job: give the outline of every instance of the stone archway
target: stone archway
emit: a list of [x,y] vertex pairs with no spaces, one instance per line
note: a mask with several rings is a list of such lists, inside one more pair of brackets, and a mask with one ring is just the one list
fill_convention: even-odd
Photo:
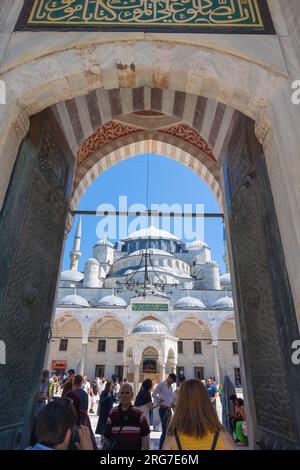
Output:
[[[29,129],[28,117],[58,103],[63,102],[63,118],[59,117],[54,124],[55,110],[47,111],[50,118],[42,129],[37,129],[36,120],[45,123],[45,114],[33,118],[29,134],[23,141],[7,193],[0,225],[0,232],[12,235],[1,238],[1,244],[12,247],[8,257],[3,263],[9,274],[3,276],[6,295],[3,301],[4,335],[8,342],[8,353],[13,349],[9,332],[16,301],[20,312],[28,311],[34,319],[36,298],[40,296],[39,311],[45,313],[33,334],[39,339],[39,350],[42,357],[46,341],[42,331],[51,316],[51,307],[44,312],[43,302],[50,297],[51,301],[58,270],[58,262],[53,261],[53,272],[49,283],[40,273],[44,263],[43,250],[50,240],[45,233],[41,239],[38,228],[33,232],[35,218],[42,213],[44,221],[54,203],[62,209],[52,213],[50,234],[56,242],[53,249],[53,258],[59,259],[67,204],[70,200],[70,184],[73,172],[70,154],[75,155],[90,131],[89,124],[98,127],[98,113],[88,114],[90,121],[83,124],[78,117],[78,106],[85,111],[87,103],[81,98],[88,94],[90,101],[98,90],[105,90],[100,103],[102,125],[122,115],[132,114],[138,101],[137,94],[143,89],[144,109],[177,117],[199,134],[214,151],[218,148],[218,164],[221,169],[220,181],[231,249],[231,262],[235,278],[235,294],[239,313],[238,330],[242,340],[243,366],[248,395],[251,445],[257,441],[264,447],[300,447],[299,410],[292,402],[290,392],[300,380],[299,373],[292,365],[287,351],[283,350],[283,344],[290,344],[298,333],[294,304],[289,284],[286,261],[291,275],[298,266],[289,254],[286,236],[284,258],[273,198],[279,210],[278,194],[274,189],[274,181],[278,175],[270,163],[267,169],[261,142],[268,151],[268,161],[277,157],[278,143],[270,151],[271,128],[276,122],[273,114],[278,103],[271,100],[276,90],[281,97],[287,80],[277,71],[251,60],[216,50],[207,50],[202,46],[176,45],[157,41],[150,44],[136,41],[128,44],[90,45],[77,50],[62,51],[33,60],[31,65],[37,77],[33,84],[25,80],[27,64],[22,63],[6,71],[5,80],[10,84],[9,95],[15,94],[17,100],[8,108],[0,144],[0,162],[6,157],[6,170],[2,176],[5,191],[20,141]],[[14,429],[8,428],[4,418],[4,445],[13,448],[26,442],[30,425],[30,407],[33,403],[38,377],[37,372],[24,387],[24,395],[29,397],[28,410],[20,405],[13,419],[15,423],[25,420]],[[34,237],[35,249],[40,248],[39,269],[27,275],[31,282],[20,294],[20,298],[13,298],[12,281],[17,285],[19,273],[27,261],[23,256]],[[276,408],[274,416],[260,406],[265,402],[263,394],[279,380],[281,409]],[[43,190],[34,176],[38,169],[50,186],[44,195],[42,212],[39,204],[33,204]],[[291,208],[295,207],[296,198],[287,190],[288,176],[295,178],[288,168],[281,167],[283,183]],[[18,211],[20,223],[13,226],[12,209],[25,193],[27,205]],[[31,161],[27,174],[22,176],[19,169],[21,161],[34,155],[36,159]],[[76,117],[69,136],[58,123],[70,121],[70,112]],[[265,368],[272,371],[271,379],[255,361],[259,346]],[[262,323],[259,340],[250,315],[254,311],[255,320]],[[254,75],[260,76],[261,82],[254,94],[250,78]],[[237,70],[242,61],[243,74],[233,74],[229,82],[227,69]],[[224,116],[228,116],[230,107],[235,110],[230,117],[228,127],[221,128]],[[64,70],[65,59],[72,60],[74,66],[71,71]],[[293,230],[295,220],[299,220],[299,211],[295,210],[291,217]],[[55,146],[53,134],[60,135],[60,145]],[[32,180],[35,185],[36,194],[34,199],[30,190]],[[253,226],[256,231],[249,244],[246,236],[253,231]],[[148,48],[149,55],[140,55],[142,47]],[[279,211],[281,228],[286,217]],[[272,257],[272,271],[268,271],[268,259]],[[196,96],[195,109],[191,104],[191,95]],[[268,169],[272,177],[273,193],[270,186]],[[53,186],[60,186],[61,194],[54,191]],[[143,62],[144,57],[150,58],[150,65]],[[284,378],[278,376],[278,370],[283,371]],[[36,288],[36,274],[39,273],[39,282]],[[0,414],[5,415],[5,410],[0,407]],[[11,352],[14,366],[16,356]],[[47,284],[47,289],[42,288],[41,283]]]
[[[79,319],[74,315],[68,312],[65,312],[55,319],[52,330],[52,336],[49,349],[51,352],[48,357],[56,358],[53,360],[64,360],[66,363],[66,369],[74,368],[74,370],[78,369],[81,360],[82,344],[82,338],[83,334],[82,330],[82,326]],[[48,362],[48,367],[50,371],[52,368],[52,363]]]

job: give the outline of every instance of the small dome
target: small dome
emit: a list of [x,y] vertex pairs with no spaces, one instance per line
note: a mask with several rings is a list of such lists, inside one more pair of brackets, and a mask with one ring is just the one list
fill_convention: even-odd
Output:
[[206,308],[203,302],[200,300],[194,297],[186,296],[187,297],[180,298],[174,305],[175,308],[193,308],[204,309]]
[[124,241],[127,241],[135,239],[146,239],[151,238],[162,239],[166,239],[179,241],[179,240],[176,236],[169,232],[158,228],[153,225],[150,226],[150,227],[139,230],[132,233],[126,238],[125,237]]
[[220,282],[221,286],[231,285],[229,284],[231,284],[231,280],[230,273],[226,273],[220,276]]
[[169,334],[169,333],[166,326],[157,320],[147,319],[149,320],[144,320],[137,324],[134,329],[133,328],[132,334],[154,334],[158,335],[163,334]]
[[84,275],[84,274],[78,271],[74,270],[67,270],[62,272],[61,271],[61,275],[60,280],[63,281],[79,282],[83,279]]
[[208,261],[204,264],[208,266],[210,266],[208,265],[217,267],[219,266],[217,262],[213,260],[209,261]]
[[101,264],[94,258],[90,258],[85,262],[87,263],[94,264],[99,264],[97,265]]
[[106,239],[102,239],[98,240],[95,246],[107,246],[113,248],[113,245],[108,239],[104,238]]
[[198,249],[198,250],[204,247],[209,248],[207,244],[204,242],[200,240],[197,240],[191,243],[186,246],[187,250],[194,250]]
[[97,301],[96,306],[99,307],[107,307],[105,306],[114,307],[126,307],[127,305],[127,303],[120,297],[113,294],[104,297]]
[[58,305],[65,305],[83,307],[89,307],[89,305],[88,301],[84,298],[76,294],[71,294],[73,295],[68,295],[59,300]]
[[219,299],[212,307],[212,309],[223,310],[227,310],[225,309],[232,310],[233,310],[234,306],[233,305],[233,299],[230,297],[226,297]]

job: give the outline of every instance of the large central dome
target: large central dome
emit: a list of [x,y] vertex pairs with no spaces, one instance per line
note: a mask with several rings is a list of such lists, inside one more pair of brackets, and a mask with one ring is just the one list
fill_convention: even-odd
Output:
[[153,225],[150,226],[150,227],[139,230],[132,233],[126,238],[123,240],[126,241],[138,239],[146,239],[150,238],[153,239],[153,238],[158,239],[166,239],[179,241],[179,239],[174,235],[167,231],[159,229]]

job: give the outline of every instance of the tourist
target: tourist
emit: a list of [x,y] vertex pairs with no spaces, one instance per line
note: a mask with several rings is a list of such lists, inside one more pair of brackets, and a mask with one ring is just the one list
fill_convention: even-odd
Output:
[[38,396],[37,399],[37,404],[35,412],[35,416],[37,417],[42,410],[46,405],[50,397],[50,388],[49,371],[47,370],[43,370],[41,377],[41,379]]
[[130,384],[126,383],[121,386],[119,393],[119,405],[113,408],[109,414],[104,431],[104,448],[111,448],[114,450],[149,450],[150,446],[150,428],[144,414],[139,408],[132,406],[133,390]]
[[229,418],[229,423],[230,427],[229,431],[230,431],[232,435],[236,435],[235,434],[236,423],[242,419],[238,410],[238,405],[237,398],[236,394],[232,394],[231,396],[230,394],[229,400],[232,406],[233,412],[228,412],[227,415]]
[[37,418],[35,429],[35,434],[38,442],[28,450],[68,450],[73,434],[74,442],[74,448],[80,450],[93,450],[93,446],[91,441],[89,429],[87,427],[83,426],[76,427],[76,423],[77,417],[75,409],[71,402],[67,403],[64,399],[55,400],[51,401],[46,405]]
[[54,396],[57,382],[58,381],[57,377],[55,373],[52,373],[52,376],[49,381],[50,382],[49,389],[49,396],[52,397]]
[[90,388],[90,407],[89,412],[93,414],[94,412],[94,407],[96,403],[96,398],[98,394],[98,389],[96,376],[93,380],[93,381]]
[[100,396],[102,392],[105,388],[105,386],[107,382],[105,377],[100,377],[99,379],[98,377],[97,384],[98,384],[99,396]]
[[163,450],[234,450],[235,448],[232,438],[219,421],[216,412],[212,403],[208,396],[206,389],[203,385],[200,380],[194,379],[184,381],[180,387],[180,392],[174,413],[169,426],[167,435],[163,446]]
[[214,407],[216,408],[216,400],[218,396],[218,390],[216,386],[216,385],[213,384],[213,381],[210,377],[207,381],[207,382],[206,386],[209,397]]
[[63,383],[62,399],[69,391],[71,391],[73,387],[73,382],[75,375],[75,371],[74,369],[70,369],[68,372],[68,376],[65,379]]
[[89,381],[87,376],[83,376],[83,385],[82,387],[88,395],[89,397],[89,393],[91,386],[91,385]]
[[176,374],[172,373],[168,375],[166,380],[159,383],[153,393],[153,398],[158,398],[159,406],[159,414],[161,421],[162,429],[162,433],[160,438],[159,449],[161,451],[163,444],[166,434],[168,423],[172,415],[172,408],[174,407],[173,398],[174,393],[172,385],[176,382]]
[[83,378],[81,375],[77,375],[74,377],[73,384],[73,389],[79,396],[81,400],[81,406],[83,410],[87,412],[88,408],[88,396],[86,392],[82,387],[83,387]]
[[237,408],[240,418],[235,424],[235,429],[236,443],[239,445],[247,445],[248,443],[247,432],[246,417],[245,413],[244,400],[238,397],[237,402]]
[[118,396],[120,388],[120,385],[116,376],[114,374],[112,377],[112,392],[116,402],[117,400],[118,402]]
[[180,388],[182,384],[185,380],[185,376],[181,375],[179,375],[178,380],[178,385],[176,390],[174,391],[173,400],[174,407],[175,407],[179,397]]
[[151,392],[153,385],[152,380],[148,378],[149,379],[145,379],[136,397],[134,405],[141,409],[144,413],[146,418],[149,425],[150,427],[150,411],[158,407],[160,405],[158,404],[154,405],[152,401]]
[[96,451],[98,449],[93,431],[92,430],[90,419],[86,410],[83,409],[83,406],[81,398],[79,394],[78,395],[78,390],[72,390],[65,395],[65,399],[70,399],[72,402],[76,411],[77,417],[76,424],[77,426],[81,426],[81,425],[85,426],[89,429],[90,433],[91,440],[93,445],[93,447]]
[[97,425],[95,433],[100,435],[102,436],[103,434],[105,425],[109,414],[112,408],[115,401],[115,397],[113,396],[112,389],[112,383],[110,382],[106,382],[105,388],[100,395],[100,397],[98,409],[98,416],[99,416]]

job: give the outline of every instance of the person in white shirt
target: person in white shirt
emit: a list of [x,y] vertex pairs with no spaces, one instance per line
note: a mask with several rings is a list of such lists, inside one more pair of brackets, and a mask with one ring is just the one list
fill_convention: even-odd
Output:
[[174,395],[172,384],[176,382],[176,376],[174,373],[170,373],[166,380],[159,383],[155,389],[153,393],[153,397],[157,399],[160,405],[159,409],[159,413],[161,421],[162,427],[162,432],[159,445],[159,450],[161,450],[165,439],[168,424],[170,419],[172,415],[172,409],[174,405],[173,401]]
[[99,396],[101,395],[102,391],[104,391],[106,383],[106,381],[105,377],[101,377],[97,379],[98,388],[99,392]]

